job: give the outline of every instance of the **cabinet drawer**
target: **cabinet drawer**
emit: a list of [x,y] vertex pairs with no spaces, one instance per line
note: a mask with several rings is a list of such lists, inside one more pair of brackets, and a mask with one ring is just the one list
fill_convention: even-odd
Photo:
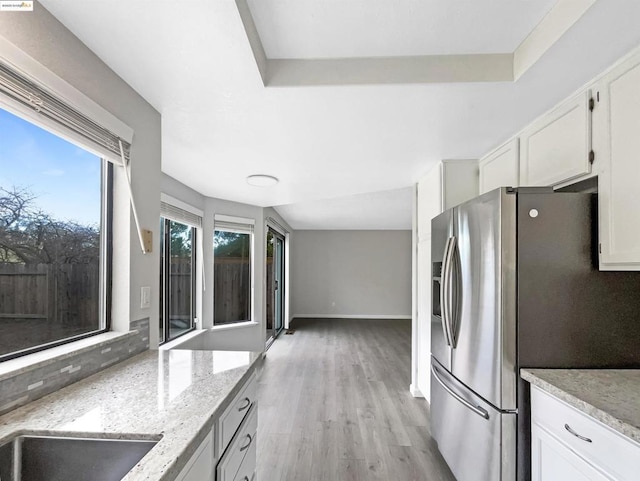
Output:
[[248,414],[240,426],[238,430],[217,466],[216,477],[216,481],[233,481],[245,457],[256,444],[257,422],[257,405],[255,402],[251,407]]
[[[532,385],[531,394],[531,405],[532,423],[541,426],[564,443],[572,450],[592,464],[609,473],[618,481],[636,480],[640,469],[640,445],[612,430],[595,419],[580,412],[558,399]],[[583,440],[571,433],[569,430],[592,441]]]
[[257,391],[256,374],[254,373],[227,408],[218,420],[218,425],[216,431],[216,440],[217,444],[216,448],[218,457],[222,456],[238,427],[249,411],[250,407],[257,400]]
[[234,481],[254,481],[256,473],[257,449],[257,440],[255,436],[248,450],[234,479]]

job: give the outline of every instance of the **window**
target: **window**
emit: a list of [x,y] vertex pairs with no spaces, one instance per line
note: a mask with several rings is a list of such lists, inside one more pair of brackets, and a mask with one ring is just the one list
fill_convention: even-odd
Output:
[[227,216],[216,216],[214,236],[214,326],[218,326],[250,321],[251,317],[252,297],[252,277],[253,221],[249,220],[245,223],[222,220]]
[[193,329],[196,307],[196,228],[187,224],[162,217],[160,224],[160,237],[161,241],[160,258],[160,343],[174,339]]
[[111,163],[7,111],[0,109],[0,361],[104,331],[109,327],[112,188],[113,167]]

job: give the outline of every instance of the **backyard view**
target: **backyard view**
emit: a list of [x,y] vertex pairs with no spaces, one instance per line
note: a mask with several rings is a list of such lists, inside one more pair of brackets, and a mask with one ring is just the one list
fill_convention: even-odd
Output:
[[247,321],[251,320],[250,314],[251,306],[251,234],[216,229],[214,237],[214,325],[221,325]]
[[20,351],[100,329],[102,318],[100,311],[100,259],[102,176],[102,159],[4,110],[0,110],[0,357]]

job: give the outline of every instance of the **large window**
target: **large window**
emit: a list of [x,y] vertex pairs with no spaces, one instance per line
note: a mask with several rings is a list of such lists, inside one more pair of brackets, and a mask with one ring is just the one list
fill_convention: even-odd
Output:
[[193,329],[196,307],[196,228],[186,224],[162,217],[160,225],[161,248],[160,253],[161,270],[160,289],[160,341],[165,342],[173,339]]
[[0,109],[0,361],[103,331],[108,328],[110,296],[111,192],[112,165],[99,157],[19,117]]
[[216,220],[214,236],[214,326],[251,321],[252,271],[251,266],[252,262],[253,230],[253,225],[238,223],[224,222]]

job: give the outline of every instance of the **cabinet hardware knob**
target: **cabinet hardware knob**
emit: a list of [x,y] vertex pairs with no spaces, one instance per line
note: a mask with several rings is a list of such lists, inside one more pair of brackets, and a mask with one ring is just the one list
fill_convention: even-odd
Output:
[[567,424],[564,425],[564,426],[567,431],[574,436],[577,437],[577,438],[589,443],[590,443],[594,442],[589,438],[582,436],[576,432]]

